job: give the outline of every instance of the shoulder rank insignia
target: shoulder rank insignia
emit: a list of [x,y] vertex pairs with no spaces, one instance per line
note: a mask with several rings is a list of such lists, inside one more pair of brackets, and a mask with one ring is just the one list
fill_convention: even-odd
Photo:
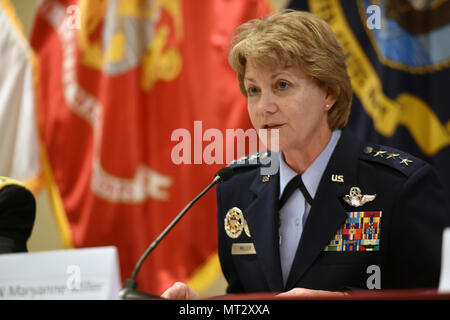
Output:
[[232,207],[227,213],[224,220],[224,226],[226,234],[231,238],[235,239],[239,237],[244,229],[245,225],[245,220],[242,212],[239,208],[235,207]]
[[[407,158],[406,153],[404,157],[399,153],[396,153],[396,150],[392,149],[391,150],[391,151],[379,149],[380,150],[374,150],[374,148],[370,146],[366,146],[363,150],[363,152],[367,155],[371,155],[372,158],[377,158],[386,160],[390,159],[395,160],[400,160],[399,164],[407,166],[410,166],[408,165],[414,161]],[[386,157],[383,156],[386,155]],[[385,148],[388,149],[390,148]]]
[[360,188],[356,187],[352,187],[350,190],[349,195],[345,195],[343,198],[345,202],[352,206],[357,207],[359,207],[365,204],[365,203],[373,201],[376,197],[376,193],[375,195],[362,195],[361,192]]
[[249,155],[240,157],[239,159],[233,160],[228,164],[228,166],[237,165],[260,165],[265,163],[260,160],[263,160],[270,156],[268,151],[261,151],[263,152],[258,152],[250,154]]

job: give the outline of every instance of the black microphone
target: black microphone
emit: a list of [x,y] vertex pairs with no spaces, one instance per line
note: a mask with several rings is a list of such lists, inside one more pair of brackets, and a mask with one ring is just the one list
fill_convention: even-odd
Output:
[[226,181],[232,177],[235,171],[230,167],[224,167],[218,171],[210,184],[190,202],[186,206],[163,231],[151,244],[140,258],[133,271],[130,278],[126,280],[122,289],[120,292],[120,298],[127,300],[150,299],[163,299],[159,296],[135,290],[139,287],[135,279],[143,263],[151,252],[156,248],[159,243],[170,231],[196,202],[215,185],[220,182]]

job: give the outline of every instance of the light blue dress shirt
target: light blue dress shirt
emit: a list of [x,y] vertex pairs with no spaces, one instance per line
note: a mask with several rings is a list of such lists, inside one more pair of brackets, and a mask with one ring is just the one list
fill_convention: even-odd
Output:
[[[306,201],[301,191],[297,188],[279,212],[281,221],[279,229],[280,249],[280,258],[284,284],[286,284],[302,233],[304,224],[308,216],[310,210],[310,206]],[[302,175],[303,183],[313,199],[323,174],[333,151],[341,135],[341,130],[337,130],[332,133],[330,140],[325,148]],[[285,188],[291,179],[298,174],[288,166],[284,160],[282,153],[279,153],[280,173],[280,189],[279,200],[281,197]]]

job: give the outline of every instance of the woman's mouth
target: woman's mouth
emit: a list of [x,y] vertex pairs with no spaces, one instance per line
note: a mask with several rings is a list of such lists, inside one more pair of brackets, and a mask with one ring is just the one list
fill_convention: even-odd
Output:
[[280,129],[283,125],[284,124],[267,124],[262,128],[269,130],[276,129]]

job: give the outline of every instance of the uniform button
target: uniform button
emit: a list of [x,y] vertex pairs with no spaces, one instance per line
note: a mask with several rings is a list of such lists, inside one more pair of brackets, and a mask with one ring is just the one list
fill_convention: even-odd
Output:
[[363,151],[365,154],[369,154],[372,153],[373,149],[372,147],[368,146],[366,146]]
[[295,221],[295,225],[298,226],[299,226],[300,222],[301,221],[297,218]]

